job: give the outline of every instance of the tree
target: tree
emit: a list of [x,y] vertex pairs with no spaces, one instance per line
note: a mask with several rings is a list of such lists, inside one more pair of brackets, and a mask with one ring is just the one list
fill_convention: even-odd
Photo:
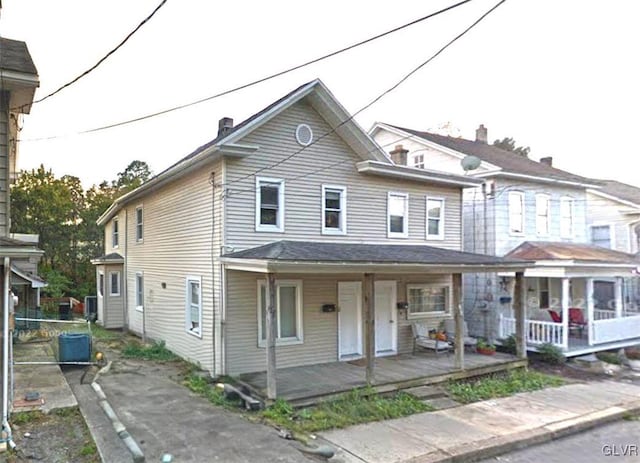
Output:
[[527,157],[530,151],[530,147],[524,147],[520,146],[516,147],[516,143],[514,139],[510,137],[506,137],[501,140],[495,140],[493,145],[504,150],[509,151],[522,156]]
[[138,187],[143,183],[151,179],[152,173],[147,163],[143,161],[134,160],[127,166],[123,172],[118,173],[118,177],[115,182],[115,186],[119,191],[120,194],[124,194]]

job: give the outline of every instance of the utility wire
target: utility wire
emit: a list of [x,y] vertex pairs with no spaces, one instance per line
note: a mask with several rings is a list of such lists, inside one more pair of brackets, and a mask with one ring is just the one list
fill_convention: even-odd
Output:
[[[267,166],[256,169],[253,173],[244,175],[232,181],[220,186],[229,186],[254,176],[259,173],[276,167],[286,162],[333,133],[339,128],[350,121],[356,116],[372,106],[384,97],[396,89],[416,73],[431,62],[448,48],[465,35],[500,6],[508,0],[501,0],[473,22],[473,23],[443,46],[434,54],[414,68],[388,89],[381,93],[368,103],[346,119],[342,121],[333,128],[312,141],[311,143],[295,151],[291,154],[276,162]],[[254,191],[252,188],[240,191]]]
[[38,99],[32,103],[35,104],[42,102],[55,95],[78,81],[93,71],[98,67],[120,48],[140,29],[164,6],[167,0],[162,0],[154,10],[114,48],[111,50],[92,66],[70,81],[64,84],[57,89],[43,97]]
[[[374,36],[313,59],[278,72],[204,98],[199,99],[194,101],[130,119],[74,133],[78,135],[92,133],[126,125],[155,117],[196,105],[254,86],[316,63],[369,43],[404,29],[422,22],[459,7],[474,0],[463,0],[442,9]],[[21,140],[22,141],[39,141],[60,138],[66,135],[55,135],[53,136],[43,137]]]

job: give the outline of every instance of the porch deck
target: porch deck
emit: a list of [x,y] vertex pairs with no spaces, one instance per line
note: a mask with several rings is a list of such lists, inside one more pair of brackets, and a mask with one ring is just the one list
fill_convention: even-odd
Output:
[[[374,388],[379,392],[389,392],[406,388],[443,382],[452,379],[459,379],[526,366],[527,361],[508,354],[500,353],[490,356],[473,353],[465,353],[465,370],[455,369],[453,354],[439,354],[420,353],[415,355],[405,354],[387,357],[379,357],[375,359],[375,377]],[[352,361],[339,362],[278,369],[276,374],[277,382],[277,396],[290,402],[296,406],[306,406],[332,397],[355,388],[366,386],[364,359]],[[238,380],[262,398],[266,397],[266,372],[241,374]]]

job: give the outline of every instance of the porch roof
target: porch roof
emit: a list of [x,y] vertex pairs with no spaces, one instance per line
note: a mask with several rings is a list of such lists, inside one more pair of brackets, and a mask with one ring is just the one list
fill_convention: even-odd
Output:
[[[14,276],[20,280],[25,282],[26,284],[30,284],[32,288],[42,288],[48,286],[48,283],[37,275],[25,271],[11,264],[11,270]],[[12,284],[16,284],[15,283],[12,279]]]
[[124,258],[118,253],[111,253],[91,260],[91,263],[95,265],[106,264],[115,264],[124,263]]
[[225,254],[222,259],[228,268],[261,272],[281,271],[324,272],[348,271],[359,272],[376,270],[390,273],[399,272],[462,273],[482,271],[522,271],[533,263],[521,259],[500,257],[476,254],[422,245],[376,244],[285,241],[284,240],[257,247]]

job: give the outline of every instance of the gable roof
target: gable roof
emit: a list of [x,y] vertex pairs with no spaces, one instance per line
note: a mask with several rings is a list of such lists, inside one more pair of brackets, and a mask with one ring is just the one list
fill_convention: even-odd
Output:
[[37,75],[37,70],[29,52],[25,42],[4,38],[0,38],[0,69],[28,74]]
[[493,172],[492,174],[508,173],[535,177],[588,186],[593,186],[594,182],[590,179],[561,170],[543,163],[538,162],[517,154],[486,143],[436,134],[402,127],[389,124],[383,124],[388,126],[431,142],[465,155],[472,155],[477,157],[481,160],[499,168],[501,172]]
[[544,260],[571,261],[583,263],[597,263],[624,264],[634,267],[640,265],[640,261],[637,256],[630,254],[589,244],[561,242],[537,242],[525,241],[505,256],[505,257],[539,261],[537,260]]
[[601,193],[632,203],[636,205],[640,205],[640,188],[617,181],[613,180],[603,180],[593,179],[593,182],[597,183],[600,187],[600,189],[594,193]]

